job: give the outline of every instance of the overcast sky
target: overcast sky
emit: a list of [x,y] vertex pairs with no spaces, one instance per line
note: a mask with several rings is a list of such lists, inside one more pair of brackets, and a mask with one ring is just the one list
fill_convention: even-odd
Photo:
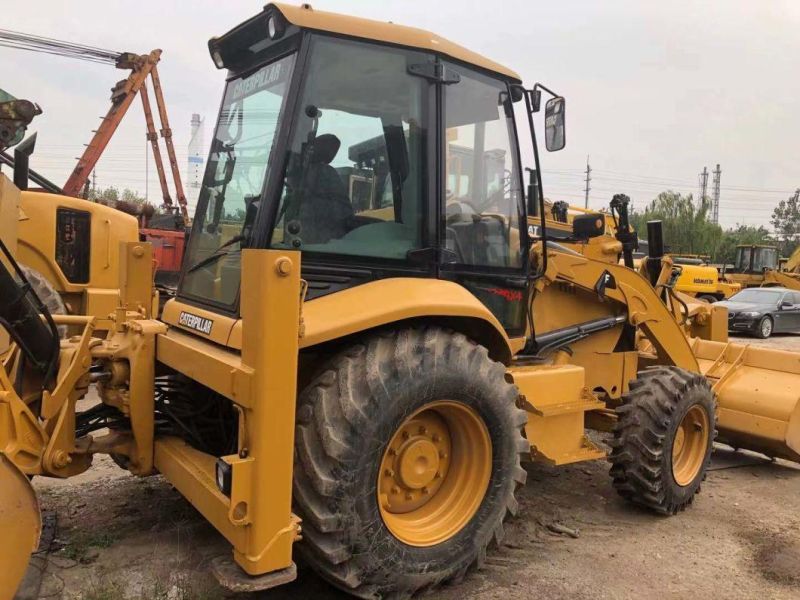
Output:
[[[542,155],[546,196],[582,205],[587,154],[592,168],[590,207],[603,207],[615,192],[628,193],[640,209],[664,188],[697,195],[699,171],[722,165],[720,222],[727,227],[739,223],[767,225],[773,206],[800,186],[800,0],[646,1],[519,1],[315,0],[313,7],[429,29],[511,67],[529,84],[541,81],[567,98],[567,148],[560,153]],[[206,120],[206,140],[210,139],[225,77],[208,58],[206,41],[260,11],[264,3],[235,0],[138,0],[134,3],[111,0],[37,0],[3,11],[2,27],[110,49],[143,53],[157,47],[164,50],[160,69],[181,168],[185,168],[191,113],[200,113]],[[0,47],[0,87],[17,96],[38,102],[44,110],[31,129],[40,132],[33,166],[58,183],[63,183],[109,105],[109,88],[127,73],[102,65]],[[97,168],[97,186],[115,185],[145,191],[145,124],[137,99]],[[152,165],[148,184],[150,201],[161,201]]]

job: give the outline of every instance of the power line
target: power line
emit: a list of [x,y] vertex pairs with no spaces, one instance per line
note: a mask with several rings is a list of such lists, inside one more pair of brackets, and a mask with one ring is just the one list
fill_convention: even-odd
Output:
[[91,46],[73,43],[46,37],[23,33],[4,29],[0,29],[0,46],[11,48],[55,55],[93,62],[114,65],[118,60],[122,53]]

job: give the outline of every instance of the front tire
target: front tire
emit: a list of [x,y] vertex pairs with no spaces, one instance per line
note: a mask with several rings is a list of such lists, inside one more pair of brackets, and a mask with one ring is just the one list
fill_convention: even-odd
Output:
[[718,301],[718,298],[712,295],[708,294],[703,294],[697,297],[700,299],[710,304],[712,304]]
[[772,319],[768,316],[764,316],[759,322],[757,326],[754,334],[757,338],[762,339],[766,339],[770,337],[773,331],[773,323]]
[[362,598],[404,597],[458,579],[483,561],[488,545],[502,541],[504,518],[517,513],[516,488],[525,482],[526,472],[520,466],[520,455],[530,450],[521,433],[527,415],[516,406],[518,390],[505,380],[505,367],[491,360],[485,348],[456,333],[431,327],[373,336],[337,355],[328,366],[300,395],[296,429],[294,498],[296,511],[303,520],[303,538],[298,550],[316,571],[335,586]]
[[629,393],[623,396],[623,404],[617,409],[618,420],[615,426],[611,456],[613,485],[623,498],[662,514],[673,515],[690,505],[699,491],[709,466],[716,432],[715,397],[705,377],[679,368],[659,366],[646,369],[631,384]]

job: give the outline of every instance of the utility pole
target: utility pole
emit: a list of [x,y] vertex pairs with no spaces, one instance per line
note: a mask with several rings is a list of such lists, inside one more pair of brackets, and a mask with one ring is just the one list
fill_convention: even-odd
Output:
[[588,209],[589,201],[589,197],[591,177],[591,168],[589,162],[589,155],[587,155],[587,160],[586,169],[585,176],[586,174],[585,183],[585,208]]
[[712,217],[712,221],[715,225],[719,223],[719,211],[720,191],[721,169],[719,164],[717,164],[716,168],[713,172],[713,194]]
[[705,203],[707,198],[707,194],[708,174],[707,167],[704,167],[703,172],[699,176],[699,196],[701,203]]

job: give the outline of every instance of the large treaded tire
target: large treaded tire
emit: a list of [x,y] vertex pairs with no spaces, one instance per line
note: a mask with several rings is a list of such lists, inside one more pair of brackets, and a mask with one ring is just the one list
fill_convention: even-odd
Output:
[[[703,376],[675,367],[658,366],[649,368],[639,373],[639,378],[631,383],[629,393],[623,396],[623,404],[617,409],[618,420],[615,426],[610,459],[612,466],[610,471],[614,486],[623,498],[662,514],[673,515],[689,506],[700,489],[710,463],[714,440],[716,436],[715,397],[707,381]],[[676,432],[684,416],[694,405],[700,405],[709,418],[708,437],[702,465],[693,480],[688,485],[680,486],[673,476],[672,453]]]
[[[360,598],[406,598],[417,592],[463,578],[470,568],[481,565],[491,542],[499,544],[503,537],[503,520],[519,510],[514,490],[526,480],[526,471],[520,466],[520,456],[531,448],[520,433],[527,417],[516,405],[519,391],[505,380],[505,366],[490,359],[486,349],[457,333],[430,326],[374,335],[339,353],[299,396],[296,433],[294,492],[295,510],[303,520],[303,540],[299,545],[300,554],[322,577],[338,587]],[[475,515],[455,536],[431,547],[409,546],[394,536],[382,520],[376,492],[381,457],[399,425],[422,406],[441,398],[462,403],[474,409],[484,421],[492,441],[492,466],[488,489]]]
[[[30,284],[34,292],[52,315],[64,315],[68,314],[66,306],[61,296],[51,283],[39,272],[25,265],[20,265],[21,271]],[[67,328],[64,324],[58,327],[60,337],[65,337],[67,333]]]

